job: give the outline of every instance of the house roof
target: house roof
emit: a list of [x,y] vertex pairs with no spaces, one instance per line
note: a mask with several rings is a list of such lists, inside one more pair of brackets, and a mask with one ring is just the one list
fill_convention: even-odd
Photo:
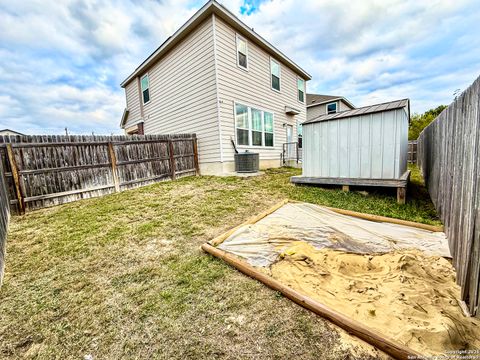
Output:
[[323,104],[340,100],[344,101],[344,102],[352,108],[356,108],[355,107],[349,100],[342,96],[329,95],[313,94],[308,94],[306,95],[307,103],[307,107],[311,107]]
[[184,38],[197,26],[203,21],[213,14],[217,15],[238,31],[255,42],[259,46],[269,53],[274,55],[280,61],[291,68],[297,73],[309,81],[312,77],[304,70],[280,51],[259,35],[251,28],[246,25],[237,17],[225,7],[214,0],[210,0],[199,10],[183,25],[171,36],[164,42],[125,79],[121,84],[123,88],[133,79],[137,76],[146,72],[148,68],[161,58],[170,50]]
[[1,134],[1,133],[6,132],[15,133],[13,134],[21,135],[25,135],[25,134],[18,132],[7,128],[5,129],[0,129],[0,136]]
[[127,121],[128,120],[129,110],[128,108],[125,108],[123,112],[120,124],[120,127],[123,128]]
[[409,99],[404,99],[372,105],[345,111],[335,113],[331,114],[325,114],[313,119],[307,121],[302,124],[307,124],[319,122],[329,120],[334,120],[347,118],[375,113],[407,107],[408,118],[410,116],[409,103]]

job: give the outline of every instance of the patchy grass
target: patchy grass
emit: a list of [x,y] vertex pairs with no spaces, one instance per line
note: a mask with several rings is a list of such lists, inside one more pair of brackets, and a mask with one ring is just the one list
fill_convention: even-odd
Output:
[[0,358],[78,359],[90,354],[96,359],[141,358],[256,358],[349,359],[353,356],[342,347],[338,333],[331,325],[214,258],[199,251],[199,245],[286,197],[336,207],[434,224],[438,223],[434,210],[414,170],[412,194],[417,195],[404,206],[396,204],[394,193],[372,191],[366,195],[355,191],[345,193],[336,188],[294,187],[289,182],[289,177],[300,172],[294,169],[268,170],[264,176],[251,178],[190,177],[99,198],[81,201],[13,218],[7,246],[7,264],[4,284],[0,292]]

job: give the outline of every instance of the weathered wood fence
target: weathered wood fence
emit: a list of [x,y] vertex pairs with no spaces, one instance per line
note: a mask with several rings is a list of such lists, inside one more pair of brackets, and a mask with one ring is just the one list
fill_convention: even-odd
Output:
[[409,140],[408,143],[408,154],[407,159],[409,163],[416,163],[417,161],[417,140]]
[[0,165],[0,287],[2,283],[5,263],[6,247],[6,242],[10,213],[6,184],[4,178],[3,169]]
[[120,136],[0,136],[0,158],[5,177],[11,212],[23,213],[31,210],[111,193],[155,182],[198,173],[198,161],[197,142],[195,134],[178,134],[174,135]]
[[457,282],[462,288],[462,298],[467,304],[470,312],[480,318],[479,305],[480,301],[480,152],[480,77],[463,93],[428,126],[421,133],[418,140],[418,163],[421,169],[432,200],[444,224],[453,258],[453,263],[457,272]]

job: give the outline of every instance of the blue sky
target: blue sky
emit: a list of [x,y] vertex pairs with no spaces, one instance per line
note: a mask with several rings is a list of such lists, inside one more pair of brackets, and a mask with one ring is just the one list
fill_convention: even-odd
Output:
[[[309,92],[346,96],[357,106],[409,97],[413,112],[422,112],[437,105],[450,103],[456,90],[463,90],[480,75],[480,0],[361,0],[314,0],[292,1],[225,0],[221,2],[257,32],[276,46],[310,73],[314,79],[307,84]],[[99,134],[122,133],[118,126],[125,103],[124,93],[119,84],[135,67],[194,13],[202,5],[202,1],[172,0],[152,1],[116,0],[112,1],[46,0],[0,1],[0,128],[10,128],[30,134],[59,134],[67,127],[70,133]]]

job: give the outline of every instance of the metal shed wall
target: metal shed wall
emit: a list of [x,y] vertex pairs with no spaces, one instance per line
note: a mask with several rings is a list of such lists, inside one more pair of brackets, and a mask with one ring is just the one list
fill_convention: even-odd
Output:
[[400,108],[359,116],[328,120],[303,125],[303,176],[307,177],[358,178],[381,179],[399,179],[407,169],[408,135],[408,116],[405,108]]

